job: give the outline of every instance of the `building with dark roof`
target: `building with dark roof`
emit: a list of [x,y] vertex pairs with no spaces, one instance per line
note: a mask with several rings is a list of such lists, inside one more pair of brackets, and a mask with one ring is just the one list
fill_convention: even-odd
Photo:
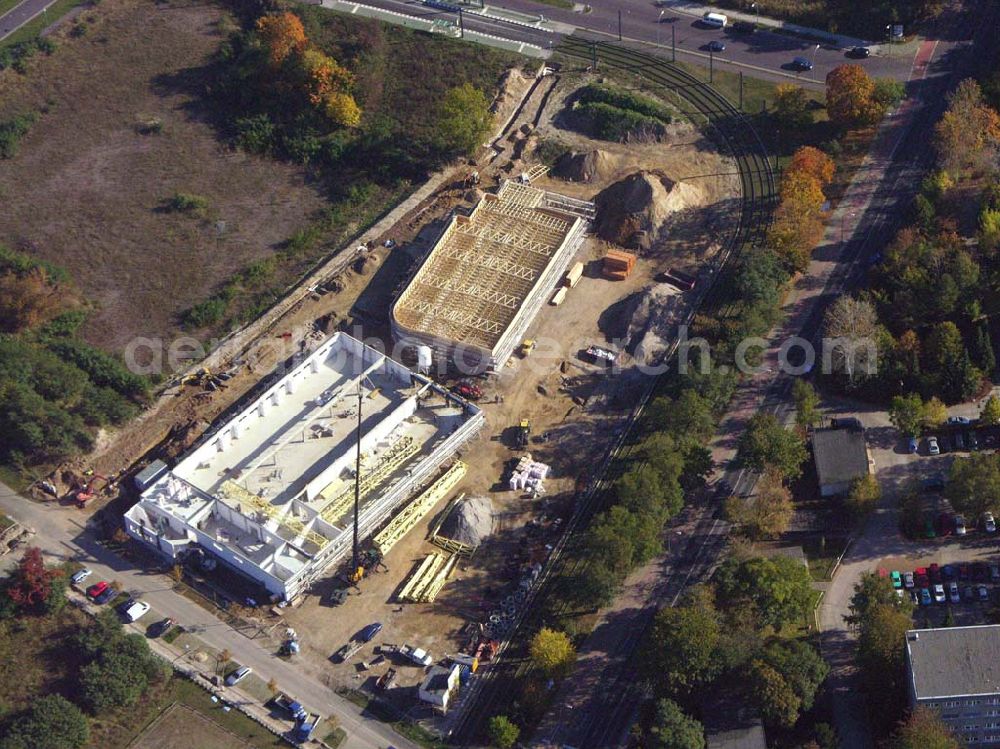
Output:
[[923,706],[935,710],[963,743],[980,747],[1000,747],[1000,661],[995,657],[1000,650],[1000,625],[939,628],[907,631],[906,652],[911,707]]
[[758,712],[745,703],[742,698],[725,689],[722,693],[707,701],[703,708],[703,721],[706,737],[706,749],[767,749],[766,734]]
[[821,494],[825,497],[846,494],[854,480],[872,472],[872,462],[869,456],[863,429],[857,426],[816,429],[812,437],[813,450]]

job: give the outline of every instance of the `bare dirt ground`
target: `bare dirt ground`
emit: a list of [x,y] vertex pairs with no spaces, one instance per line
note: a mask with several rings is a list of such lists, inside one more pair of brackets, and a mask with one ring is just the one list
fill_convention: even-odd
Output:
[[[0,161],[0,243],[29,249],[31,253],[66,268],[95,310],[83,330],[87,341],[119,353],[134,336],[169,337],[177,331],[177,314],[208,296],[216,285],[252,261],[268,256],[324,205],[324,198],[307,183],[305,170],[227,149],[184,91],[194,86],[200,69],[219,46],[232,22],[219,6],[199,3],[153,3],[134,0],[108,0],[80,17],[86,35],[76,38],[63,28],[56,55],[38,56],[26,76],[10,70],[0,72],[0,119],[29,110],[43,112],[12,159]],[[163,211],[163,205],[177,191],[205,196],[210,206],[204,218]],[[162,123],[162,132],[142,135],[136,127],[155,119]],[[217,237],[216,221],[226,221],[225,235]]]

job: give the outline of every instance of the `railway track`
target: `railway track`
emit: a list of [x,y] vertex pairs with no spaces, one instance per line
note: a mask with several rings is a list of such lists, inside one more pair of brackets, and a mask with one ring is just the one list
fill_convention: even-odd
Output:
[[[689,309],[688,323],[697,309],[720,306],[728,301],[729,290],[718,282],[723,270],[748,249],[762,246],[769,227],[776,196],[774,176],[764,144],[745,116],[720,93],[701,80],[665,60],[645,52],[603,42],[566,37],[557,51],[568,57],[596,61],[601,65],[625,70],[677,96],[692,109],[685,114],[702,123],[704,134],[736,161],[741,193],[737,219],[719,254],[712,283]],[[482,738],[487,719],[494,714],[507,712],[519,679],[531,668],[526,656],[526,636],[542,623],[544,605],[558,585],[582,563],[582,556],[574,553],[591,518],[609,504],[614,476],[611,469],[630,460],[639,442],[632,438],[646,405],[665,382],[663,375],[651,380],[588,487],[578,495],[575,510],[512,629],[490,669],[477,680],[450,739],[466,746]],[[580,715],[570,743],[579,747],[611,747],[629,724],[639,695],[632,656],[653,619],[654,607],[641,611],[622,648],[627,652],[611,683],[601,680],[599,705]],[[658,604],[672,605],[689,582],[697,581],[709,569],[724,546],[724,536],[709,506],[685,508],[697,530],[686,548],[693,550],[676,561]],[[566,613],[549,608],[548,616]]]

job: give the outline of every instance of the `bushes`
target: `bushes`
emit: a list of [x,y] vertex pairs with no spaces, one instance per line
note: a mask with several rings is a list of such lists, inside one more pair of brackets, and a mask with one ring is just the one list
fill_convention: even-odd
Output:
[[622,110],[634,112],[659,121],[665,124],[672,122],[673,116],[669,108],[650,98],[621,89],[599,84],[589,84],[581,90],[578,96],[578,101],[582,103],[589,103],[600,102]]
[[167,201],[166,205],[167,211],[192,214],[199,216],[205,216],[209,207],[209,203],[208,199],[202,196],[194,194],[181,192],[175,192],[173,196]]
[[665,131],[664,126],[672,121],[672,114],[667,107],[651,99],[625,90],[597,84],[591,84],[581,89],[570,113],[570,118],[577,128],[601,139],[613,141],[625,141],[633,139],[652,139],[661,137]]
[[0,123],[0,158],[7,159],[13,158],[17,152],[20,139],[25,135],[37,120],[37,115],[33,112],[27,112]]

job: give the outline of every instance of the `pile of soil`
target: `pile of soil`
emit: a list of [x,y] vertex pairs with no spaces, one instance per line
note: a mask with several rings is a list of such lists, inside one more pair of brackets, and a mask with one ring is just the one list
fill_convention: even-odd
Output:
[[467,498],[457,504],[439,528],[438,535],[461,543],[474,548],[478,547],[494,530],[494,521],[491,501],[488,497],[479,496]]
[[660,283],[649,286],[640,293],[630,296],[631,309],[627,311],[626,349],[639,363],[654,364],[667,349],[672,336],[676,335],[677,313],[683,301],[683,296],[677,288],[668,283]]
[[593,150],[588,152],[569,152],[563,155],[556,163],[552,171],[553,175],[568,181],[584,183],[590,183],[603,174],[607,174],[611,168],[611,156],[602,150]]
[[673,180],[661,171],[638,171],[611,185],[596,196],[597,213],[596,230],[600,238],[624,247],[647,247],[658,235],[662,226],[669,216],[684,209],[700,205],[703,201],[702,191],[695,186]]

